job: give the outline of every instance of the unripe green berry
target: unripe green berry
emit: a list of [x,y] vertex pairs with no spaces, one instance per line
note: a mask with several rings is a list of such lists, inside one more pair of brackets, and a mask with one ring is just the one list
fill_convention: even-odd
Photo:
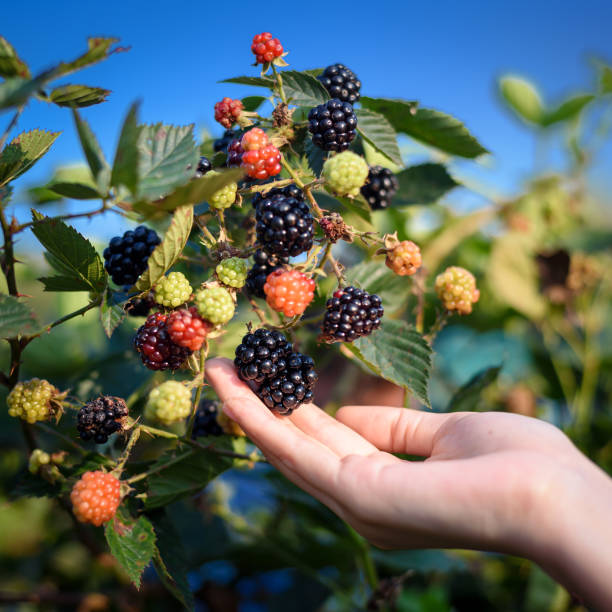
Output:
[[33,423],[49,419],[52,415],[52,408],[50,402],[59,392],[52,384],[45,380],[35,378],[25,382],[19,382],[12,390],[7,397],[8,412],[10,416],[21,418],[29,423]]
[[[211,196],[209,197],[208,201],[210,208],[217,209],[225,209],[231,206],[235,202],[238,185],[234,182],[217,191]],[[212,170],[207,173],[208,178],[209,177],[221,174],[213,170]]]
[[345,151],[332,157],[325,162],[323,168],[323,176],[327,185],[337,194],[341,196],[355,196],[359,195],[360,190],[367,180],[369,170],[366,161],[358,155],[350,151]]
[[191,401],[191,390],[178,381],[171,380],[163,383],[150,392],[145,409],[145,417],[151,421],[156,421],[166,425],[170,425],[177,422],[182,421],[191,413],[192,402]]
[[437,276],[435,282],[435,289],[438,296],[446,309],[450,311],[455,310],[460,314],[470,314],[472,311],[472,305],[478,301],[480,293],[476,286],[476,281],[474,276],[467,270],[463,268],[455,266],[451,266],[442,273]]
[[192,287],[186,277],[180,272],[172,272],[159,280],[155,287],[155,301],[159,304],[169,308],[175,308],[188,301],[193,291]]
[[220,281],[224,284],[235,288],[239,288],[243,287],[246,281],[247,273],[247,265],[245,260],[237,257],[231,257],[220,262],[216,267],[216,274]]
[[34,449],[31,454],[29,458],[29,463],[28,468],[31,474],[36,474],[42,465],[46,465],[50,463],[51,459],[50,455],[44,451],[40,449]]
[[235,305],[231,295],[227,289],[223,287],[209,287],[196,292],[195,299],[198,311],[201,317],[215,325],[222,325],[230,321],[234,314],[235,309]]

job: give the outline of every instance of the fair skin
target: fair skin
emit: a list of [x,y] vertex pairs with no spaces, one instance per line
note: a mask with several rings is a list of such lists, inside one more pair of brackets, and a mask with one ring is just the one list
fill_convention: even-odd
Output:
[[[456,413],[442,414],[381,406],[344,406],[332,417],[312,404],[302,406],[289,417],[278,417],[268,409],[237,376],[230,360],[214,359],[207,363],[206,376],[222,401],[226,414],[237,422],[276,468],[297,485],[321,501],[372,543],[383,548],[465,548],[510,553],[534,560],[578,597],[602,610],[612,609],[612,480],[579,452],[562,432],[541,420],[504,413]],[[391,453],[402,453],[426,457],[425,461],[404,461]]]

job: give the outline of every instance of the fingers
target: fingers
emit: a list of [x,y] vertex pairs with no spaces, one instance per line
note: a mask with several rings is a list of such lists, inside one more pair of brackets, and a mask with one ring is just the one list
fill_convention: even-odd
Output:
[[451,414],[441,414],[408,409],[379,406],[344,406],[336,414],[336,418],[375,445],[378,449],[395,453],[399,452],[424,456],[430,456],[432,452],[434,437],[442,425],[455,415]]

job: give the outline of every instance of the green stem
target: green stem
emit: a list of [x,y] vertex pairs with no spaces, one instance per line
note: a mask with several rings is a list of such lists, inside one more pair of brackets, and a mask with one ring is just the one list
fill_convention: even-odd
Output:
[[[73,312],[55,321],[46,327],[44,331],[48,332],[55,327],[77,316],[84,314],[88,311],[100,305],[102,301],[102,294],[96,300]],[[37,336],[33,336],[33,338]]]
[[120,475],[123,469],[129,458],[130,454],[132,450],[139,438],[141,432],[141,428],[137,425],[132,432],[122,455],[113,471]]
[[272,62],[271,67],[277,81],[279,93],[281,99],[284,104],[287,104],[287,99],[284,91],[282,78],[281,74],[277,71],[276,66]]
[[322,210],[319,206],[311,192],[310,188],[307,187],[283,156],[281,160],[281,163],[283,167],[290,175],[297,186],[303,190],[309,200],[310,203],[317,218],[322,218],[324,215]]
[[349,535],[355,544],[356,544],[360,554],[360,559],[365,576],[372,591],[376,590],[378,588],[379,582],[377,571],[370,552],[370,547],[366,540],[353,529],[350,525],[346,524],[347,530]]

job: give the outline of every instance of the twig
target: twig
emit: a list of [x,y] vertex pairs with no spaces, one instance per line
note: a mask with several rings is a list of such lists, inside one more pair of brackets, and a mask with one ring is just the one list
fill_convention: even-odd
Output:
[[10,134],[10,132],[14,129],[18,122],[19,118],[25,107],[25,104],[22,104],[17,110],[8,125],[0,139],[0,152],[3,149],[7,139]]

